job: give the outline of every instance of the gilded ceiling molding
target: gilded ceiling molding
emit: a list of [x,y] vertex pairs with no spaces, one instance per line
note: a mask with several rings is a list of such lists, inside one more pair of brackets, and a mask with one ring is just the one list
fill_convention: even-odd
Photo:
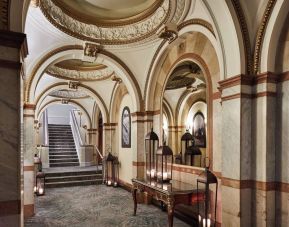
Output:
[[42,0],[40,3],[40,7],[43,13],[50,22],[59,29],[68,34],[72,36],[83,40],[95,42],[108,45],[126,44],[140,41],[149,37],[154,36],[159,27],[163,24],[167,22],[171,13],[171,5],[170,0],[165,0],[160,7],[158,7],[154,13],[147,18],[138,22],[129,25],[108,27],[101,27],[91,24],[87,24],[79,21],[71,17],[64,12],[51,0]]
[[210,23],[202,19],[198,18],[194,18],[194,19],[187,20],[178,25],[178,29],[179,31],[183,28],[190,25],[199,25],[206,28],[207,29],[211,32],[214,37],[216,37],[214,32],[213,27]]
[[[121,26],[128,25],[139,22],[143,20],[144,20],[150,16],[163,4],[164,0],[158,0],[154,2],[151,6],[142,12],[134,16],[133,16],[126,18],[116,19],[112,19],[88,18],[88,17],[84,15],[80,15],[80,12],[79,12],[71,7],[67,7],[67,5],[60,0],[52,0],[53,3],[60,8],[65,13],[71,15],[71,17],[86,24],[92,24],[101,27],[106,27]],[[180,0],[183,1],[185,0]]]
[[103,69],[90,71],[71,70],[62,68],[63,67],[57,67],[56,65],[52,65],[47,68],[45,72],[50,75],[54,77],[64,79],[78,81],[96,81],[108,79],[110,77],[115,73],[112,69],[108,67]]
[[262,20],[257,33],[255,45],[254,54],[254,62],[253,66],[254,74],[258,74],[260,69],[260,64],[261,50],[264,39],[265,34],[268,23],[274,7],[277,0],[269,0],[266,7],[265,11],[263,15]]
[[[199,18],[194,18],[196,19],[191,19],[183,22],[177,26],[178,30],[179,31],[185,27],[191,25],[199,25],[207,29],[212,33],[214,37],[216,37],[212,26],[210,23],[204,20]],[[167,41],[165,40],[164,39],[158,47],[154,55],[150,64],[146,79],[144,94],[144,99],[143,97],[144,103],[144,110],[146,107],[145,99],[146,101],[146,99],[149,80],[149,78],[151,74],[152,69],[156,59],[164,45],[165,45]]]
[[29,102],[30,92],[30,88],[31,90],[32,83],[37,72],[43,63],[49,59],[49,58],[58,53],[70,50],[83,50],[83,46],[81,45],[66,45],[68,46],[64,46],[51,51],[41,58],[39,62],[35,65],[32,71],[28,81],[26,84],[25,89],[25,102]]
[[232,3],[235,11],[237,15],[238,20],[242,31],[242,38],[244,43],[245,49],[245,58],[246,72],[247,74],[251,74],[253,73],[252,56],[251,52],[252,53],[250,41],[249,33],[244,13],[239,0],[231,0]]
[[10,8],[9,0],[0,0],[0,29],[7,30],[8,30],[9,24],[9,6]]

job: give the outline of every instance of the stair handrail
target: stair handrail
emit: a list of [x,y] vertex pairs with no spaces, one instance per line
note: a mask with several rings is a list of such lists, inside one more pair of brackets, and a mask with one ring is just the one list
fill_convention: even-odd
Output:
[[43,114],[43,123],[44,139],[44,144],[45,146],[49,146],[49,141],[48,126],[48,118],[47,109],[46,109]]
[[[105,178],[104,173],[104,168],[103,170],[104,165],[105,165],[103,160],[104,158],[99,149],[97,146],[97,145],[94,146],[99,156],[102,161],[102,173],[103,183],[105,179],[103,178]],[[99,160],[97,157],[96,161],[97,171],[99,170]]]
[[99,150],[99,149],[95,144],[95,148],[102,160],[103,160],[103,156]]
[[83,146],[83,142],[81,137],[79,129],[75,115],[74,111],[73,109],[70,113],[70,121],[73,133],[76,133],[76,138],[78,145]]

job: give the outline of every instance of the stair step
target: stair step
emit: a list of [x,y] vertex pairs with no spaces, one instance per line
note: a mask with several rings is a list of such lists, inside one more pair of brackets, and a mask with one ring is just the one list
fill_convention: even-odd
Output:
[[63,187],[79,186],[90,185],[100,184],[102,183],[102,179],[96,179],[98,180],[93,180],[77,181],[61,182],[54,183],[56,182],[51,183],[47,183],[44,185],[48,188]]
[[51,159],[64,158],[78,158],[78,155],[74,153],[75,154],[64,154],[66,155],[59,154],[55,154],[53,155],[49,154],[49,158]]
[[51,172],[45,173],[46,178],[53,177],[68,176],[85,175],[89,175],[100,174],[103,172],[100,170],[78,170],[80,171],[76,171],[60,172]]
[[53,163],[64,163],[73,162],[77,162],[78,164],[78,158],[69,158],[57,159],[53,159],[49,158],[49,162],[50,164]]
[[79,166],[79,163],[77,162],[62,162],[58,163],[50,163],[50,167],[62,167],[75,166]]
[[45,183],[58,182],[80,181],[87,180],[91,180],[102,179],[102,174],[91,174],[89,175],[81,175],[65,176],[50,177],[46,177],[45,179]]

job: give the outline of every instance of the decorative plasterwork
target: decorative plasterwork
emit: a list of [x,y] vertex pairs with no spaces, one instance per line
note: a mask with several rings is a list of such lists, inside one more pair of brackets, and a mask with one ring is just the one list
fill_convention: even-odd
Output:
[[254,52],[254,66],[253,64],[254,69],[254,73],[257,74],[259,71],[260,66],[261,48],[263,43],[264,37],[264,36],[268,23],[269,20],[274,7],[277,0],[269,0],[266,7],[261,23],[258,30],[256,40]]
[[80,90],[73,90],[63,89],[59,89],[61,90],[56,90],[49,93],[48,95],[54,97],[65,99],[75,99],[88,98],[89,96],[84,91]]
[[[61,8],[54,4],[52,0],[42,0],[40,3],[40,8],[49,21],[58,28],[68,34],[77,38],[88,41],[100,43],[103,45],[110,45],[127,44],[144,40],[150,38],[150,39],[157,38],[156,32],[162,24],[165,24],[171,17],[173,21],[178,22],[184,13],[186,0],[164,0],[160,7],[159,7],[148,17],[142,20],[127,25],[104,27],[93,25],[95,24],[84,23],[73,18],[64,12]],[[176,10],[172,10],[172,1],[175,4]]]
[[160,38],[167,40],[170,44],[171,43],[176,39],[177,39],[178,35],[177,26],[178,25],[171,23],[168,24],[163,26],[159,32],[158,31],[159,35],[159,39]]
[[71,70],[59,67],[58,67],[54,65],[47,68],[46,73],[50,75],[58,78],[71,80],[78,81],[95,81],[102,80],[106,79],[110,77],[114,74],[114,71],[110,68],[108,67],[103,69],[91,71],[87,71]]
[[[88,1],[82,1],[60,0],[52,0],[54,4],[61,8],[66,14],[68,14],[75,19],[87,24],[93,24],[97,26],[109,27],[110,26],[119,26],[126,25],[138,22],[145,19],[155,12],[157,8],[161,6],[164,0],[145,1],[139,2],[141,1],[129,1],[132,2],[136,2],[136,4],[124,4],[121,9],[114,6],[108,7],[104,5],[92,4]],[[89,10],[85,11],[86,7],[89,7]],[[145,2],[151,2],[149,4]],[[81,7],[76,7],[81,5]]]
[[245,48],[245,55],[246,73],[250,74],[253,73],[252,60],[251,46],[250,41],[249,33],[246,21],[243,10],[239,1],[237,0],[231,0],[234,8],[237,15],[238,20],[242,31],[242,36]]
[[85,56],[94,57],[96,58],[98,53],[101,51],[102,47],[100,44],[86,43],[85,42],[84,54]]

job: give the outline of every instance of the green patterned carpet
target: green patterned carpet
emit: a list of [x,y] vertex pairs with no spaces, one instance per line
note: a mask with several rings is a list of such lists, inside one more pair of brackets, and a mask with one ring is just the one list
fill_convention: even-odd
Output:
[[[91,186],[85,186],[49,189],[46,190],[46,195],[41,197],[36,198],[36,215],[25,222],[25,227],[62,227],[66,226],[73,227],[163,227],[167,226],[167,213],[152,205],[148,205],[138,204],[137,215],[133,217],[133,200],[130,193],[120,188],[113,188],[102,185]],[[174,227],[187,227],[188,225],[176,218],[174,218]]]

